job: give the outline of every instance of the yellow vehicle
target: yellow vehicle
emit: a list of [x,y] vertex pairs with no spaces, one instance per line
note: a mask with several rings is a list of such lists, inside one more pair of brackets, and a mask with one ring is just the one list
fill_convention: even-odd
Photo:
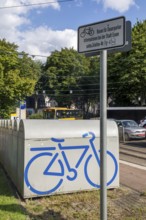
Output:
[[12,113],[11,112],[10,117],[11,120],[16,119],[18,118],[17,113]]
[[67,120],[74,120],[83,119],[83,115],[82,110],[74,109],[65,108],[61,107],[49,107],[51,108],[47,108],[43,110],[43,118],[46,119],[52,119]]

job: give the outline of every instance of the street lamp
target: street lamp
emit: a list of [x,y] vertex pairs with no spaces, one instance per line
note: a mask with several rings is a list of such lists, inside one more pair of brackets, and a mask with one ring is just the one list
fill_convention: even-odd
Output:
[[139,105],[141,105],[141,97],[139,95],[138,100]]
[[35,113],[37,113],[38,107],[38,91],[35,91],[34,100],[35,98]]
[[45,107],[46,105],[46,91],[44,90],[42,91],[43,97],[43,101],[42,99],[43,103],[42,101],[42,107]]

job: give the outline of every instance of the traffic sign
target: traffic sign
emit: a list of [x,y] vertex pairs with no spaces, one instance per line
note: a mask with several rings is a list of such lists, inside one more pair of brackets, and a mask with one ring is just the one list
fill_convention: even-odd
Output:
[[96,23],[88,24],[89,25],[80,26],[78,29],[78,52],[81,53],[93,52],[96,51],[107,50],[118,47],[123,47],[125,44],[125,17],[122,16],[122,17],[115,18]]
[[21,110],[26,109],[26,102],[24,101],[20,101],[20,108]]
[[[131,50],[132,46],[132,41],[131,36],[132,34],[131,23],[130,21],[126,21],[126,41],[124,46],[122,47],[118,47],[112,48],[108,50],[107,51],[108,54],[118,52],[127,52]],[[85,53],[85,56],[88,57],[93,56],[100,55],[100,51],[92,51],[94,52],[89,52]]]

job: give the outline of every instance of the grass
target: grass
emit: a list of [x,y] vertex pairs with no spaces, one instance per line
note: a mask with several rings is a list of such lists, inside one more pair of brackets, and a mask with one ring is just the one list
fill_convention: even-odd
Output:
[[143,192],[142,191],[140,195],[142,196],[146,196],[146,191]]
[[47,219],[56,220],[64,219],[69,220],[77,219],[82,220],[89,219],[90,220],[96,219],[99,214],[99,191],[93,191],[91,192],[86,192],[70,194],[60,195],[56,195],[48,197],[30,200],[27,200],[25,204],[24,203],[25,207],[31,214],[32,219],[43,220]]
[[[29,199],[23,201],[18,198],[14,196],[14,190],[9,180],[2,169],[0,167],[0,220],[96,220],[100,219],[100,191],[98,190],[91,191],[85,192],[80,192],[72,194],[58,195]],[[108,190],[108,199],[107,197],[108,205],[108,220],[141,220],[146,219],[146,199],[145,192],[139,193],[125,187],[120,187],[113,190]]]
[[6,177],[5,173],[4,172],[0,166],[0,219],[3,220],[27,220],[28,218],[26,213],[24,209],[24,207],[22,207],[19,201],[14,195],[14,191],[13,191],[11,186],[10,183]]

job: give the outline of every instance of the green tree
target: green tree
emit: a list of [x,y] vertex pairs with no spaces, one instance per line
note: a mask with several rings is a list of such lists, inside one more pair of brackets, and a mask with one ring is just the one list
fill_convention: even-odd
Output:
[[96,56],[94,57],[88,58],[89,66],[89,70],[88,75],[83,76],[81,80],[81,88],[84,94],[82,98],[83,99],[82,101],[84,105],[83,104],[84,108],[86,103],[86,111],[84,110],[86,115],[84,116],[87,117],[88,117],[89,109],[89,107],[94,105],[98,103],[99,103],[100,87],[100,58]]
[[141,22],[137,21],[132,30],[132,48],[130,52],[117,53],[110,55],[109,54],[108,71],[108,90],[110,94],[114,97],[116,104],[117,105],[125,106],[132,105],[136,104],[139,96],[142,100],[141,104],[144,104],[146,95],[146,90],[145,86],[146,82],[146,34],[145,36],[146,30],[146,21]]
[[6,43],[6,39],[0,40],[0,117],[9,117],[10,113],[13,111],[15,111],[16,105],[20,100],[24,100],[26,96],[28,96],[32,94],[34,90],[35,85],[40,73],[40,66],[32,60],[23,52],[21,58],[19,57],[19,53],[17,52],[18,46],[12,43],[7,42]]
[[84,92],[82,88],[82,81],[83,77],[88,76],[89,72],[90,63],[88,59],[83,55],[78,54],[73,48],[69,49],[65,48],[60,51],[55,51],[48,57],[45,67],[44,65],[43,73],[39,80],[37,84],[37,89],[43,91],[41,90],[45,90],[48,95],[56,100],[60,106],[66,106],[71,104],[71,102],[80,103],[81,103]]

